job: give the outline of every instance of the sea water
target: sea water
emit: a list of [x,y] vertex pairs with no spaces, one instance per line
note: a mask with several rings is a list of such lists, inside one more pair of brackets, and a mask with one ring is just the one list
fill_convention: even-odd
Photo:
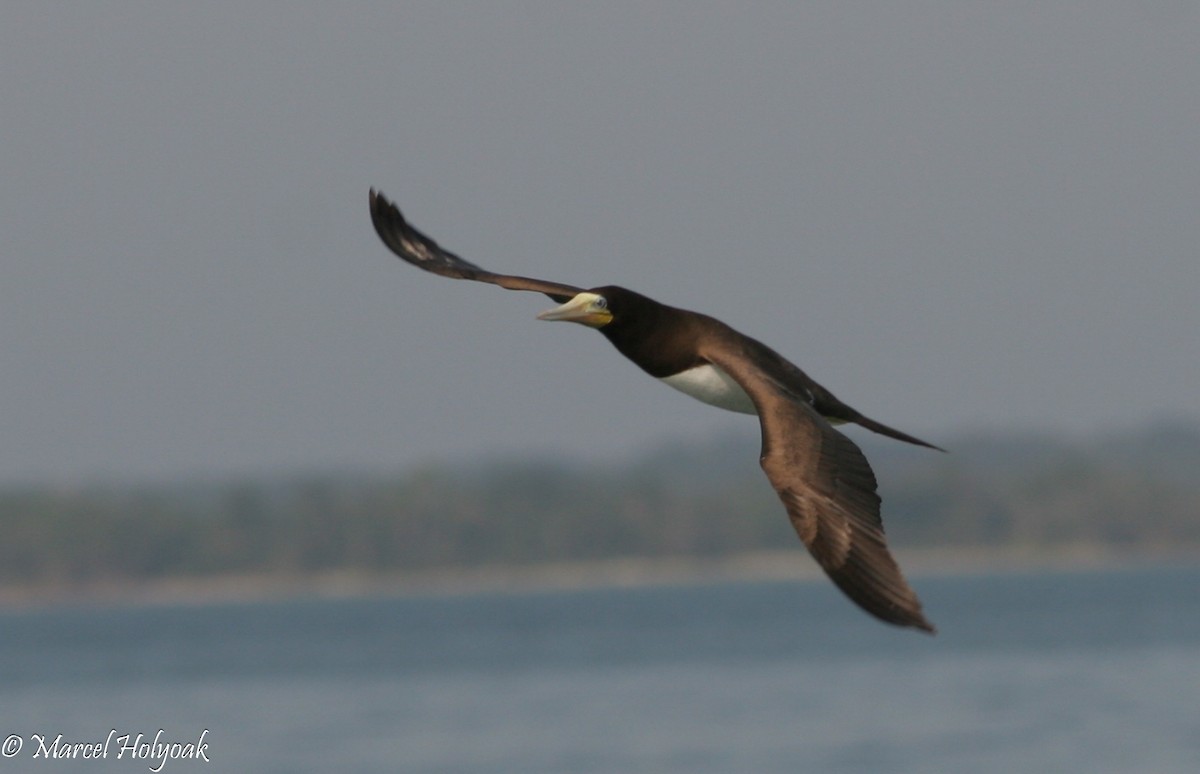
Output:
[[[857,610],[827,584],[814,582],[726,583],[514,593],[441,594],[170,606],[57,607],[0,614],[0,771],[481,772],[831,772],[843,774],[890,772],[1180,772],[1200,772],[1200,566],[1162,566],[1108,571],[918,577],[913,580],[940,632],[937,638],[880,624]],[[139,733],[147,755],[134,756]]]

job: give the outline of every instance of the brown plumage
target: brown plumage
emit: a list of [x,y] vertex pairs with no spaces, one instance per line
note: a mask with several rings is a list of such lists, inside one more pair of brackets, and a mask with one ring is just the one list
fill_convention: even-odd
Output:
[[784,505],[798,536],[835,584],[860,607],[887,623],[935,632],[888,549],[882,525],[876,479],[861,449],[833,427],[834,423],[851,422],[895,439],[931,448],[939,448],[869,418],[845,404],[772,349],[709,316],[665,305],[634,292],[614,285],[587,290],[568,285],[490,272],[440,248],[435,242],[410,226],[394,205],[372,189],[370,196],[372,221],[383,242],[402,259],[441,276],[487,282],[509,289],[542,292],[563,305],[538,316],[542,319],[575,321],[598,329],[624,355],[650,375],[711,405],[759,415],[762,439],[761,466]]

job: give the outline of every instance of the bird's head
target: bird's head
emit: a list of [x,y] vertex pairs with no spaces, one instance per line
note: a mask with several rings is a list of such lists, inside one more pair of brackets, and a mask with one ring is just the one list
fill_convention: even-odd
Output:
[[611,323],[616,313],[613,307],[613,302],[609,297],[613,293],[608,293],[606,288],[581,292],[561,305],[538,314],[537,319],[549,321],[568,321],[599,329]]

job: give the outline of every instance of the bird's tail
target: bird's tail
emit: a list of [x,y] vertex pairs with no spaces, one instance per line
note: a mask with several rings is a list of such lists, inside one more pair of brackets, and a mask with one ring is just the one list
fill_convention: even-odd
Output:
[[894,439],[944,452],[942,448],[902,432],[862,415],[860,415],[850,420],[850,421],[874,432]]

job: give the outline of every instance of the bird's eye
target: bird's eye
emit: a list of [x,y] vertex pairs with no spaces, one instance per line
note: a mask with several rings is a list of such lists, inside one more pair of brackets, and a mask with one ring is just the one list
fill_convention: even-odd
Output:
[[593,303],[594,307],[598,309],[605,309],[607,306],[607,300],[603,297],[597,296]]

